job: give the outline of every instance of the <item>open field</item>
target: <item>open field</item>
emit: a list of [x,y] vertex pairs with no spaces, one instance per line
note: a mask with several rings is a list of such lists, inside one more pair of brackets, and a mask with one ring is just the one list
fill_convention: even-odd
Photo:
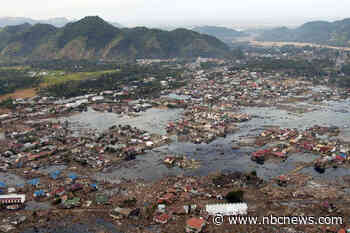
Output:
[[292,42],[278,42],[260,41],[250,40],[249,42],[251,45],[267,47],[275,46],[280,47],[288,45],[292,45],[297,47],[301,47],[308,46],[320,48],[326,48],[340,50],[346,51],[350,51],[350,48],[348,47],[340,47],[324,45],[310,43]]
[[23,70],[30,69],[30,67],[28,66],[0,66],[0,70]]
[[[61,71],[49,71],[47,75],[46,75],[41,78],[41,82],[38,87],[46,87],[48,86],[66,82],[71,81],[75,81],[99,77],[101,75],[116,72],[115,70],[106,70],[108,71],[86,72],[70,73],[66,74],[65,72]],[[27,88],[23,89],[19,89],[12,93],[7,94],[0,96],[0,101],[1,101],[10,97],[15,99],[18,98],[29,98],[34,96],[37,94],[35,88]],[[17,69],[25,69],[25,67],[19,66],[20,67],[15,67],[16,70]],[[7,67],[0,67],[0,69],[7,69]],[[15,69],[12,66],[11,69]]]
[[98,77],[99,76],[103,74],[106,74],[115,72],[115,70],[105,70],[107,71],[87,72],[80,72],[76,73],[64,74],[62,75],[63,72],[59,71],[51,72],[46,76],[43,77],[42,82],[40,86],[43,87],[57,84],[62,83],[69,81],[76,81],[81,80]]
[[32,97],[36,95],[36,92],[34,88],[29,88],[25,89],[21,89],[17,90],[13,93],[11,93],[0,96],[0,101],[4,100],[10,97],[14,99],[19,98],[28,98]]

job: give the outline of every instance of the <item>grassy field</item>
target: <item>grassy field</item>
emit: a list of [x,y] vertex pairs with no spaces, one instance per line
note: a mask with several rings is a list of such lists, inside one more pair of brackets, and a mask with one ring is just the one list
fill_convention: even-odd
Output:
[[[104,74],[119,72],[115,70],[104,70],[106,71],[88,72],[66,73],[62,71],[40,71],[48,74],[42,75],[41,73],[41,81],[39,85],[41,87],[45,87],[69,81],[75,81],[96,78]],[[0,96],[0,101],[4,100],[10,97],[14,99],[19,98],[29,98],[35,96],[37,93],[35,88],[27,88],[23,89],[19,89],[12,93],[7,94]],[[12,69],[16,69],[21,70],[28,68],[24,66],[19,66],[17,67],[0,67],[0,70]]]
[[89,72],[85,72],[69,73],[67,74],[62,71],[49,71],[47,76],[46,74],[42,79],[42,82],[40,86],[43,87],[57,84],[62,83],[69,81],[75,81],[93,78],[99,77],[100,75],[105,74],[116,72],[115,70],[107,70],[105,71]]

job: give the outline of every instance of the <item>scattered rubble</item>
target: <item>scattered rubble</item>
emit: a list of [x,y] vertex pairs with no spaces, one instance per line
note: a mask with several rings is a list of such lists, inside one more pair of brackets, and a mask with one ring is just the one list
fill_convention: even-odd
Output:
[[[171,77],[161,81],[161,96],[143,99],[138,97],[138,87],[133,85],[72,98],[56,98],[42,95],[31,98],[14,100],[15,108],[0,115],[0,170],[22,178],[24,182],[13,184],[0,180],[0,201],[2,209],[0,231],[6,232],[17,231],[32,226],[48,226],[50,219],[59,220],[64,216],[75,216],[81,221],[88,219],[87,215],[97,216],[110,222],[127,232],[150,232],[148,227],[157,226],[160,232],[225,232],[225,224],[221,227],[209,224],[211,220],[205,207],[210,206],[235,210],[243,215],[264,216],[271,214],[278,216],[299,215],[323,215],[333,213],[349,218],[350,214],[347,206],[350,201],[346,191],[350,184],[347,178],[343,176],[343,182],[321,182],[300,171],[304,168],[313,167],[320,173],[341,167],[349,168],[350,143],[338,138],[344,130],[340,127],[315,125],[307,129],[274,127],[258,129],[256,134],[242,135],[232,143],[232,149],[260,164],[270,161],[276,162],[276,166],[301,153],[312,154],[318,158],[300,166],[291,172],[266,180],[254,171],[246,173],[235,172],[212,174],[205,176],[170,176],[150,183],[142,180],[124,180],[114,183],[103,180],[98,181],[92,178],[94,173],[117,169],[116,165],[127,164],[150,151],[163,147],[175,140],[207,146],[217,140],[238,132],[252,122],[264,117],[245,113],[245,107],[270,107],[296,115],[314,111],[327,101],[342,101],[350,96],[349,89],[330,87],[323,91],[316,90],[312,82],[304,77],[291,77],[286,73],[253,72],[246,69],[231,70],[224,65],[208,71],[193,69],[197,64],[189,64],[184,86],[173,89],[169,88]],[[129,125],[115,125],[103,131],[95,130],[76,130],[75,125],[65,120],[66,117],[88,111],[107,112],[134,119],[141,112],[154,108],[162,109],[179,108],[185,110],[180,118],[166,124],[166,135],[157,134]],[[201,157],[195,160],[171,151],[162,161],[162,166],[201,170]],[[326,232],[331,230],[314,225],[289,227],[287,231]],[[246,226],[244,232],[278,232],[271,226]],[[44,210],[25,208],[26,203],[45,203]],[[230,226],[230,231],[243,232],[241,226]],[[244,202],[248,206],[238,206],[231,202]],[[152,77],[145,77],[144,82],[152,82]],[[145,65],[156,61],[138,61]],[[131,225],[137,225],[138,229],[129,230]],[[336,230],[347,226],[335,225]],[[214,60],[222,65],[226,61]],[[300,101],[306,105],[300,106]],[[43,172],[47,168],[51,171]]]
[[167,156],[163,161],[168,167],[172,167],[176,166],[180,168],[189,169],[195,169],[200,167],[200,162],[197,161],[193,159],[189,159],[185,156],[177,157],[171,156]]

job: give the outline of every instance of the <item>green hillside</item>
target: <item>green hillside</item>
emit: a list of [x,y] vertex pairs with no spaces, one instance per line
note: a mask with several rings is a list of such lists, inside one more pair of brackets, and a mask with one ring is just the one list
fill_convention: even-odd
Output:
[[3,28],[0,32],[0,59],[33,60],[45,60],[67,58],[76,60],[83,59],[107,59],[111,60],[115,59],[155,58],[184,57],[193,57],[197,56],[210,57],[225,57],[230,56],[229,49],[225,44],[216,38],[211,36],[201,34],[190,30],[182,29],[174,30],[170,32],[142,27],[120,29],[108,23],[102,19],[96,16],[89,16],[60,28],[55,27],[47,24],[37,24],[33,26],[26,24],[15,26],[10,26]]
[[323,44],[328,45],[350,47],[350,19],[345,19],[338,21],[333,22],[321,21],[317,21],[309,22],[295,29],[290,29],[285,27],[266,30],[261,34],[258,40],[265,41],[276,41],[299,42],[303,42]]

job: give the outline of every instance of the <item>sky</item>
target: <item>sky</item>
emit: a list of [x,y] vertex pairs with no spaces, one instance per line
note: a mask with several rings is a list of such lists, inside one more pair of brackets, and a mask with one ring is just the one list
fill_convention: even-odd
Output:
[[216,25],[246,28],[258,26],[297,26],[305,22],[312,20],[329,20],[331,21],[350,17],[350,0],[30,0],[1,0],[0,17],[10,16],[15,17],[28,17],[36,19],[46,19],[56,17],[65,17],[77,19],[90,15],[97,15],[109,21],[117,22],[129,27],[138,26],[179,26],[202,25]]

